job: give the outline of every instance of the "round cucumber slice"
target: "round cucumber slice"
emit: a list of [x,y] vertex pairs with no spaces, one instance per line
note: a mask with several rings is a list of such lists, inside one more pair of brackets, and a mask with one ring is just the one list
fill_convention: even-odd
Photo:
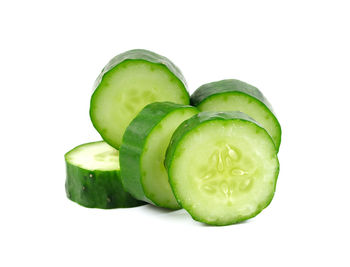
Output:
[[268,206],[274,195],[277,178],[279,171],[279,164],[276,149],[270,135],[252,119],[240,112],[202,112],[181,124],[175,132],[170,143],[166,156],[165,164],[168,170],[170,184],[179,204],[190,213],[195,220],[213,225],[226,225],[236,223],[255,216]]
[[134,207],[146,204],[146,203],[135,199],[123,189],[120,176],[119,165],[119,152],[104,142],[100,141],[81,145],[66,153],[65,157],[67,173],[66,184],[65,183],[67,197],[71,200],[83,206],[91,208],[111,209],[112,208]]
[[180,71],[169,59],[149,51],[137,49],[138,50],[131,50],[116,56],[106,65],[97,79],[94,86],[95,90],[92,96],[90,104],[90,115],[93,125],[107,143],[118,149],[121,144],[123,134],[127,126],[143,107],[150,103],[158,101],[168,101],[181,104],[189,104],[189,96],[186,87],[184,78]]
[[165,208],[176,209],[180,208],[169,185],[167,172],[164,166],[165,153],[172,135],[176,128],[185,120],[198,113],[197,109],[191,106],[183,105],[167,102],[157,102],[148,105],[140,112],[130,124],[125,132],[120,150],[120,157],[121,175],[124,188],[136,198]]
[[281,128],[277,119],[272,110],[272,106],[257,88],[242,81],[232,79],[224,80],[202,85],[191,95],[191,104],[197,107],[200,111],[240,111],[245,113],[263,126],[271,136],[275,144],[278,152],[281,141]]

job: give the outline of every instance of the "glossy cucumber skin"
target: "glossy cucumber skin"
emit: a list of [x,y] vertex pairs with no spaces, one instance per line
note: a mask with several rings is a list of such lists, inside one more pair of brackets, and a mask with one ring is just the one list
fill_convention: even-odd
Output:
[[205,100],[209,97],[215,95],[228,92],[240,92],[248,95],[253,97],[257,99],[267,106],[273,112],[272,106],[260,91],[260,90],[253,86],[247,83],[234,79],[227,79],[219,81],[208,83],[201,86],[197,89],[195,91],[191,96],[191,105],[198,106],[201,102]]
[[[268,200],[256,210],[256,212],[248,216],[237,218],[237,220],[222,224],[208,221],[202,218],[197,217],[191,214],[191,209],[187,208],[185,204],[181,202],[176,193],[176,188],[172,185],[176,183],[175,182],[171,174],[172,163],[175,154],[178,147],[181,147],[181,142],[184,137],[193,130],[200,125],[207,123],[214,120],[220,120],[224,121],[231,120],[242,120],[256,125],[265,131],[267,131],[262,127],[254,120],[244,113],[238,111],[216,112],[202,112],[183,122],[176,130],[173,135],[167,150],[165,160],[165,166],[168,171],[169,179],[170,184],[173,190],[175,196],[179,204],[190,213],[191,217],[195,220],[201,222],[212,225],[223,226],[237,223],[254,217],[257,215],[270,204],[274,196],[276,185],[277,180],[279,172],[279,162],[278,167],[275,173],[275,180],[274,189],[271,194]],[[268,133],[267,135],[271,140],[272,144],[273,142],[271,137]]]
[[148,105],[137,115],[127,128],[124,134],[122,144],[119,151],[120,153],[120,165],[122,181],[124,188],[133,196],[137,199],[154,204],[151,200],[148,199],[144,192],[141,180],[142,169],[140,164],[142,155],[147,141],[147,137],[158,123],[164,118],[172,112],[180,108],[190,108],[198,111],[195,107],[177,104],[169,102],[156,102]]
[[277,150],[278,152],[281,141],[281,132],[282,132],[280,124],[273,110],[272,106],[264,96],[259,89],[247,83],[234,79],[229,79],[208,83],[201,86],[191,95],[191,105],[198,106],[205,101],[210,101],[210,98],[217,95],[233,93],[238,93],[242,94],[247,95],[254,98],[267,108],[272,117],[279,132],[279,139],[275,141]]
[[102,171],[96,170],[94,171],[83,169],[66,162],[66,169],[67,173],[65,186],[67,197],[71,200],[85,207],[92,208],[108,209],[134,207],[146,204],[146,203],[135,199],[123,189],[120,177],[120,170],[106,171]]
[[[187,85],[186,81],[183,75],[177,66],[171,62],[168,58],[165,57],[148,50],[142,49],[133,49],[120,54],[111,59],[107,64],[102,70],[100,74],[95,81],[93,89],[97,89],[102,80],[104,75],[112,69],[121,63],[127,60],[142,60],[157,64],[161,64],[166,66],[182,83],[186,89]],[[188,92],[186,90],[187,94],[188,96]]]

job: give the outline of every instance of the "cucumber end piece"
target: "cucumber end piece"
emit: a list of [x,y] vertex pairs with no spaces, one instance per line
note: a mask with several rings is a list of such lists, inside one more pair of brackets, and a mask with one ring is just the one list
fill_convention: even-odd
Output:
[[102,141],[80,145],[77,147],[65,154],[67,176],[65,184],[66,194],[69,199],[78,204],[85,207],[92,208],[106,209],[119,208],[134,207],[146,204],[146,203],[135,199],[123,189],[120,176],[119,165],[119,152]]

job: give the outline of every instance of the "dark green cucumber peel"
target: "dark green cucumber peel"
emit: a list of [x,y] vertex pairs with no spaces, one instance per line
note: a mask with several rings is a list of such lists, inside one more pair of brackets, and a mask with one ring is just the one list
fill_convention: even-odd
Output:
[[158,125],[162,120],[176,111],[182,109],[190,109],[198,113],[197,109],[194,107],[186,105],[182,105],[169,102],[156,102],[148,105],[137,115],[127,128],[123,137],[123,141],[120,150],[120,159],[121,175],[124,188],[136,198],[153,204],[167,208],[175,209],[179,208],[178,204],[176,207],[165,206],[161,203],[157,203],[150,199],[151,197],[144,188],[141,179],[142,175],[141,164],[141,159],[144,153],[147,140],[150,134]]
[[[110,209],[115,208],[122,208],[135,207],[147,204],[147,203],[134,199],[130,194],[126,192],[122,186],[119,170],[102,171],[100,170],[89,170],[73,165],[66,161],[66,171],[67,173],[65,187],[67,197],[74,202],[82,206],[90,208]],[[98,143],[101,142],[91,142],[93,143],[84,144],[75,148],[67,153],[66,153],[65,158],[73,150],[86,145]]]
[[257,99],[269,108],[272,113],[273,111],[272,106],[264,96],[259,89],[247,83],[234,79],[228,79],[224,80],[218,81],[205,84],[196,89],[194,93],[191,96],[191,105],[198,106],[201,102],[205,100],[209,97],[218,94],[229,92],[240,92],[251,96]]
[[146,204],[146,203],[135,199],[126,192],[125,193],[120,180],[120,175],[119,171],[91,171],[83,169],[67,163],[67,169],[66,192],[69,199],[85,207],[106,209],[119,208],[134,207]]
[[[118,150],[120,146],[122,137],[116,137],[106,132],[109,124],[100,125],[95,114],[98,108],[95,103],[95,100],[105,85],[110,86],[110,85],[107,79],[108,74],[117,69],[122,69],[127,67],[130,62],[145,62],[163,67],[164,71],[167,71],[172,82],[178,85],[181,91],[182,96],[178,96],[178,99],[171,98],[165,95],[160,94],[153,96],[148,96],[152,99],[144,98],[146,102],[150,103],[160,101],[169,101],[187,105],[190,103],[190,97],[186,87],[186,82],[183,75],[177,66],[176,66],[167,58],[150,51],[141,49],[135,49],[133,50],[127,51],[114,57],[104,68],[96,80],[94,86],[94,92],[91,98],[90,105],[90,116],[93,126],[100,134],[103,140]],[[132,109],[135,108],[137,112],[135,115],[139,112],[139,107],[132,99],[125,104]],[[121,105],[121,101],[117,101],[116,106]],[[114,124],[119,125],[119,121],[115,121]],[[132,98],[135,93],[130,93]],[[142,94],[141,96],[134,96],[137,97],[143,98]],[[125,129],[125,125],[120,128]],[[125,117],[129,117],[127,113]],[[150,66],[151,70],[152,66]]]
[[[276,153],[277,164],[277,168],[274,175],[275,179],[274,178],[273,190],[270,195],[270,196],[264,203],[260,203],[259,208],[253,213],[248,216],[242,216],[233,221],[223,223],[219,221],[209,221],[202,217],[193,214],[191,205],[187,206],[186,203],[182,202],[176,189],[177,183],[172,175],[172,166],[173,160],[176,156],[177,151],[186,136],[200,126],[210,123],[211,121],[220,120],[224,121],[231,120],[238,120],[243,121],[249,124],[254,124],[262,130],[266,132],[267,131],[255,121],[244,113],[237,111],[233,111],[229,112],[202,112],[183,122],[174,133],[167,150],[164,164],[168,171],[170,185],[171,185],[173,192],[180,206],[188,211],[192,218],[197,221],[210,225],[223,226],[238,223],[254,217],[256,216],[270,204],[274,196],[279,172],[279,165]],[[273,142],[271,136],[267,132],[266,136]]]
[[146,201],[148,200],[145,195],[142,186],[140,182],[141,172],[140,159],[146,142],[146,138],[156,125],[154,121],[161,121],[168,113],[175,109],[170,105],[166,106],[162,109],[158,108],[154,109],[152,103],[144,108],[130,124],[124,134],[122,144],[120,148],[120,157],[121,175],[123,184],[134,197],[141,200]]
[[166,66],[174,75],[177,78],[181,81],[184,86],[185,91],[187,92],[186,87],[186,81],[183,75],[178,67],[174,64],[167,58],[148,50],[142,49],[133,49],[120,54],[111,59],[107,64],[102,70],[100,74],[97,78],[94,85],[93,90],[97,89],[103,78],[105,74],[121,63],[127,60],[141,60],[150,62]]
[[[201,109],[199,106],[209,101],[216,96],[221,95],[227,95],[234,94],[238,95],[241,94],[253,98],[258,101],[265,110],[269,113],[275,124],[277,128],[278,133],[276,138],[273,138],[278,151],[281,141],[281,127],[279,122],[273,110],[272,106],[264,96],[259,89],[247,83],[234,79],[228,79],[219,81],[208,83],[201,86],[191,95],[191,105],[198,107],[202,111],[207,111]],[[218,106],[218,110],[214,111],[224,111],[226,110],[221,110]],[[238,110],[244,112],[246,111]]]

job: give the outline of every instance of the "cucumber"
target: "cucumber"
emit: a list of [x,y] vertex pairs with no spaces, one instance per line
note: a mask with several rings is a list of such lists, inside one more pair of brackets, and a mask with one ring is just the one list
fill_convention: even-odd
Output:
[[186,85],[185,80],[179,69],[168,59],[150,51],[137,49],[131,50],[116,56],[106,65],[97,79],[94,86],[94,92],[91,98],[90,107],[90,118],[95,128],[106,142],[117,149],[120,147],[123,134],[126,128],[131,121],[145,105],[158,101],[168,101],[181,104],[189,104],[189,95],[186,89]]
[[243,112],[261,124],[266,129],[273,139],[278,152],[281,141],[281,128],[277,119],[272,110],[272,106],[257,88],[242,81],[232,79],[224,80],[202,85],[191,95],[191,104],[197,107],[200,111],[239,111]]
[[106,209],[128,207],[134,207],[146,204],[146,203],[135,199],[123,189],[120,176],[119,163],[119,152],[104,142],[100,141],[81,145],[73,149],[65,154],[66,168],[67,172],[66,185],[65,183],[67,197],[71,200],[85,207]]
[[236,223],[254,217],[270,204],[274,194],[279,170],[277,154],[273,141],[267,131],[245,114],[240,112],[202,112],[182,123],[174,133],[167,151],[165,163],[169,176],[169,181],[178,202],[195,220],[212,225],[226,225]]
[[178,104],[167,102],[156,102],[146,106],[135,118],[126,129],[120,149],[120,159],[121,175],[124,188],[136,198],[165,208],[176,209],[180,208],[173,194],[169,184],[167,172],[164,166],[164,162],[166,150],[172,135],[175,130],[180,123],[198,113],[197,109],[191,106]]

